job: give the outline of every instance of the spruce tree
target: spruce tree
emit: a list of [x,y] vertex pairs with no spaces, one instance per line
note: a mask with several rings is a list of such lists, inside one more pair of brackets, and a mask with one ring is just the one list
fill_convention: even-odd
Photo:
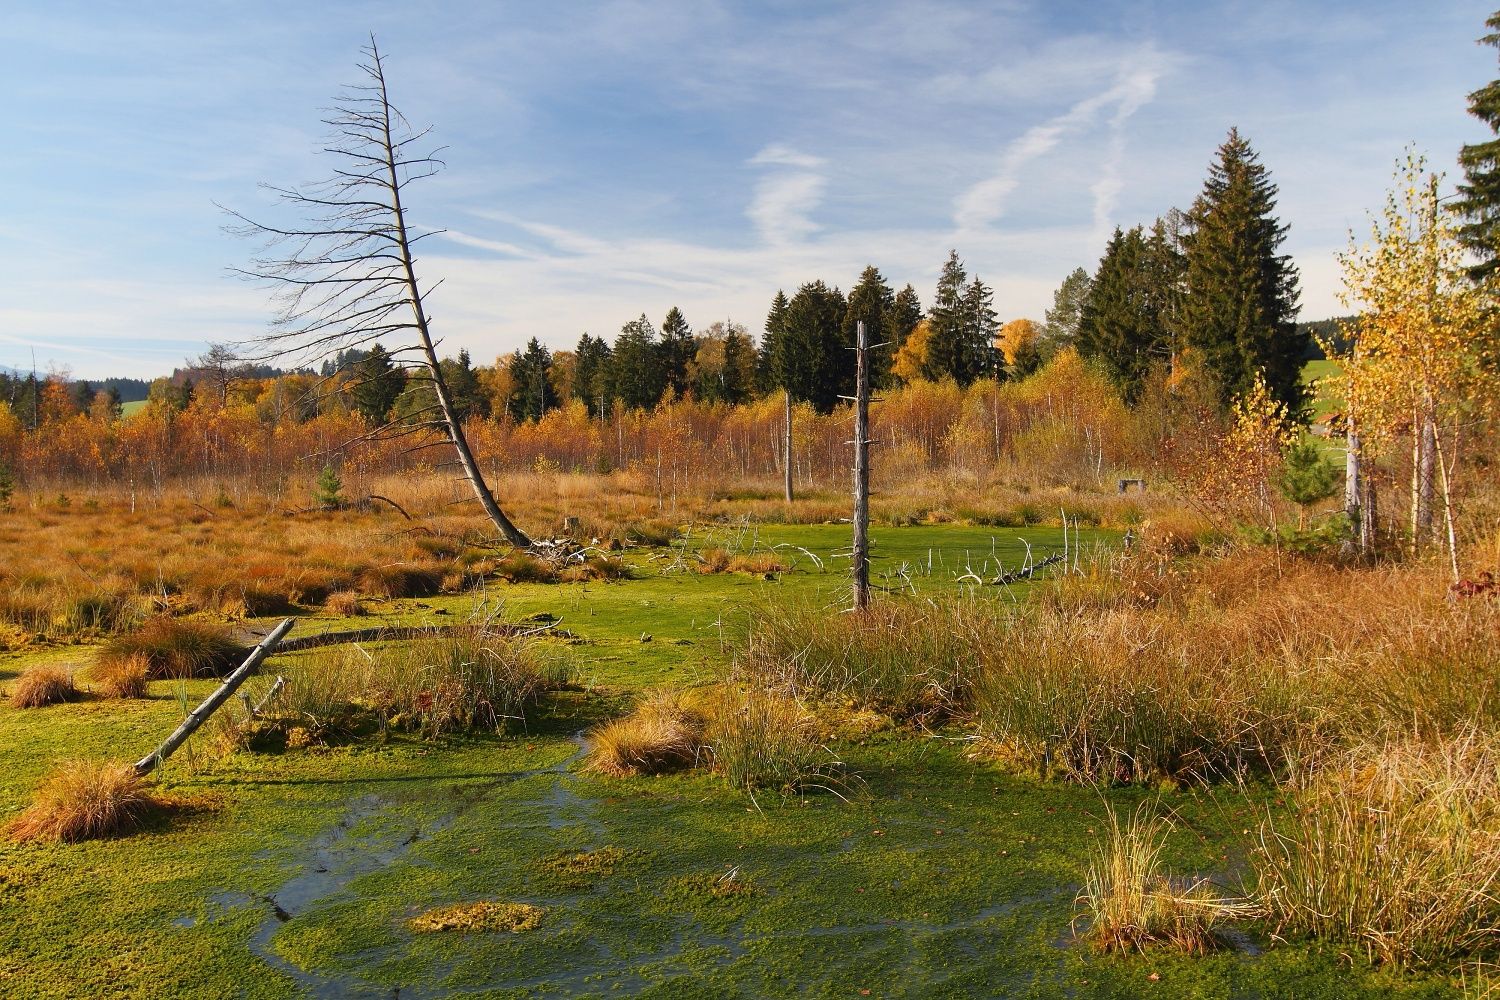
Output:
[[1298,276],[1290,257],[1278,253],[1288,230],[1274,216],[1277,189],[1249,143],[1232,128],[1213,164],[1203,190],[1187,216],[1193,228],[1185,240],[1186,262],[1181,316],[1185,344],[1199,350],[1206,370],[1217,384],[1221,406],[1250,390],[1258,373],[1264,379],[1274,399],[1300,414],[1306,394],[1300,376],[1309,336],[1296,327]]
[[956,251],[952,250],[942,269],[929,314],[931,332],[928,344],[928,368],[935,378],[951,377],[963,385],[970,380],[966,377],[969,353],[966,347],[966,319],[964,305],[967,273]]
[[888,379],[893,348],[885,333],[889,318],[895,307],[895,294],[878,269],[872,265],[866,267],[849,294],[842,332],[844,342],[853,346],[857,341],[857,322],[864,320],[869,343],[876,346],[869,351],[871,383],[875,385],[884,385]]
[[996,342],[1000,327],[993,305],[993,291],[976,275],[965,290],[963,301],[964,326],[962,344],[963,348],[960,384],[967,384],[979,378],[1000,377],[1004,374]]
[[[898,351],[923,318],[923,312],[917,292],[909,282],[895,296],[892,308],[887,312],[884,327],[879,333],[887,343],[884,349],[888,362],[886,373],[882,379],[873,381],[876,386],[883,387],[890,385],[894,378],[890,368]],[[871,331],[872,337],[878,331]]]
[[723,402],[730,405],[737,405],[746,401],[750,393],[750,380],[753,375],[753,348],[741,325],[732,324],[724,340],[723,365],[720,375],[719,395]]
[[[1454,205],[1455,210],[1469,222],[1458,230],[1460,238],[1479,260],[1470,273],[1477,279],[1488,278],[1500,268],[1500,80],[1494,80],[1468,96],[1468,112],[1488,126],[1495,137],[1488,140],[1463,146],[1459,153],[1459,160],[1467,182],[1458,185],[1459,198]],[[1486,26],[1493,30],[1479,39],[1479,43],[1500,48],[1500,10],[1486,19]]]
[[1146,241],[1138,225],[1125,233],[1117,227],[1108,243],[1080,314],[1075,344],[1081,354],[1101,365],[1129,402],[1138,397],[1152,363],[1160,348],[1160,328],[1150,312],[1142,292]]
[[758,387],[762,393],[768,393],[783,387],[777,366],[780,355],[780,342],[783,335],[789,302],[783,290],[778,289],[768,313],[760,346],[756,359],[756,374]]
[[394,365],[382,345],[377,342],[365,358],[355,364],[350,392],[354,408],[373,424],[382,425],[388,421],[393,407],[405,387],[405,373]]
[[679,397],[687,392],[689,385],[688,368],[695,355],[697,347],[692,331],[680,310],[674,305],[665,317],[658,346],[660,357],[659,365],[666,387]]
[[439,363],[448,391],[455,418],[461,422],[472,417],[489,417],[490,409],[488,396],[484,393],[473,370],[469,353],[463,348],[456,359],[445,358]]
[[596,338],[586,333],[581,337],[575,353],[576,358],[573,391],[574,397],[585,404],[591,414],[602,419],[607,404],[613,397],[612,373],[611,369],[612,353],[608,344],[602,337]]
[[555,391],[551,383],[552,358],[550,352],[535,338],[530,338],[524,353],[519,352],[512,356],[509,366],[513,389],[508,405],[511,417],[517,421],[538,420],[550,409],[558,405]]
[[856,360],[841,332],[847,304],[841,292],[818,280],[802,285],[789,302],[773,365],[781,387],[789,391],[794,399],[811,402],[819,412],[830,413],[841,395],[852,394]]
[[613,364],[615,395],[627,409],[647,409],[655,407],[661,400],[665,387],[665,380],[660,364],[660,353],[655,329],[643,313],[639,318],[625,324],[615,342]]

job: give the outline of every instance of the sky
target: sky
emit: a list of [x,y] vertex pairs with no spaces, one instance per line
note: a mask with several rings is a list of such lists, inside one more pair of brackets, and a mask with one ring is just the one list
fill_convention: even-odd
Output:
[[428,305],[443,351],[487,363],[535,338],[555,349],[571,349],[584,331],[612,339],[624,322],[679,306],[695,328],[726,318],[759,332],[774,293],[818,278],[848,290],[867,263],[928,300],[950,248],[995,291],[999,318],[1041,318],[1068,272],[1096,266],[1109,233],[1191,204],[1230,126],[1247,136],[1280,189],[1278,212],[1301,277],[1303,319],[1341,314],[1337,254],[1381,206],[1397,160],[1411,143],[1454,183],[1457,148],[1488,134],[1466,111],[1466,95],[1497,76],[1496,50],[1476,44],[1490,10],[1485,3],[1092,0],[1088,2],[614,2],[14,3],[0,20],[0,84],[6,140],[0,172],[0,366],[68,370],[77,378],[163,375],[215,342],[254,340],[275,314],[266,290],[231,276],[258,248],[226,232],[223,205],[254,215],[270,203],[260,184],[297,185],[329,175],[320,114],[356,75],[361,49],[373,32],[385,57],[392,97],[411,122],[431,126],[447,169],[409,189],[410,221],[425,232],[418,273],[439,286]]

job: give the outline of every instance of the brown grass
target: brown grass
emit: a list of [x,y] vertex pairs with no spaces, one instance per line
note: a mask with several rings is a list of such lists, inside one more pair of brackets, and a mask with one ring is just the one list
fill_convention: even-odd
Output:
[[354,591],[345,590],[335,592],[329,595],[324,603],[324,609],[328,614],[343,617],[352,617],[362,615],[366,613],[359,594]]
[[146,696],[150,674],[149,658],[143,653],[138,652],[124,656],[104,658],[98,661],[90,671],[89,678],[105,697],[123,699],[142,698]]
[[11,686],[10,697],[13,706],[17,708],[37,708],[71,700],[77,697],[77,692],[71,672],[63,668],[43,665],[29,667]]
[[101,664],[137,658],[145,659],[151,678],[191,678],[222,675],[240,663],[248,651],[230,637],[228,627],[205,621],[178,619],[163,615],[152,618],[135,631],[116,637],[104,645],[99,658]]
[[619,777],[641,774],[659,774],[694,766],[701,756],[707,716],[683,691],[659,690],[647,693],[631,714],[596,727],[588,734],[589,752],[587,768],[594,772]]
[[38,840],[72,842],[121,834],[137,828],[143,819],[164,804],[145,781],[136,775],[132,767],[125,763],[74,760],[63,763],[42,781],[31,806],[9,823],[7,834],[16,841]]
[[408,926],[416,932],[425,933],[449,931],[472,932],[498,932],[521,933],[539,927],[546,912],[545,908],[523,903],[480,902],[454,904],[430,909],[408,921]]

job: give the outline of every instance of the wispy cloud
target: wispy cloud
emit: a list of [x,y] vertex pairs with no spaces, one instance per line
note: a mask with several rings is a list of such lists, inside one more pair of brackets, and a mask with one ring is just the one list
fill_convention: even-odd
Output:
[[757,182],[754,197],[745,211],[765,244],[782,247],[804,241],[821,228],[808,216],[820,203],[828,178],[820,171],[826,162],[818,157],[799,152],[785,145],[774,144],[766,147],[748,161],[749,165],[779,168]]
[[995,171],[963,192],[955,202],[954,223],[961,237],[989,228],[1005,214],[1008,199],[1021,183],[1024,167],[1054,151],[1064,137],[1091,127],[1102,111],[1112,106],[1116,109],[1108,123],[1109,149],[1101,165],[1101,176],[1091,185],[1096,229],[1108,218],[1121,187],[1119,168],[1125,152],[1125,122],[1154,97],[1157,81],[1163,71],[1153,53],[1139,64],[1120,69],[1110,88],[1076,102],[1065,112],[1030,128],[1002,151]]

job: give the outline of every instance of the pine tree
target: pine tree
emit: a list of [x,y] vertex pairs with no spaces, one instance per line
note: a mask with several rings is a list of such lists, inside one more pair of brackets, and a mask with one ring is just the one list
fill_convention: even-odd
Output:
[[895,294],[878,269],[872,265],[866,267],[850,293],[842,330],[843,340],[850,345],[857,343],[857,322],[864,320],[869,343],[876,346],[869,351],[871,383],[875,385],[884,385],[888,379],[893,349],[889,340],[884,334],[890,317],[895,308]]
[[[1467,182],[1458,186],[1459,198],[1454,204],[1455,211],[1469,221],[1458,230],[1461,241],[1478,257],[1479,262],[1470,272],[1476,278],[1488,278],[1500,268],[1500,80],[1495,80],[1468,95],[1469,113],[1484,122],[1496,136],[1486,141],[1462,146],[1459,160]],[[1486,26],[1493,30],[1479,39],[1479,43],[1500,48],[1500,10],[1486,19]]]
[[951,377],[961,384],[967,384],[966,371],[968,359],[965,341],[967,327],[964,307],[967,273],[956,251],[952,249],[938,281],[933,303],[929,311],[930,333],[927,350],[928,367],[935,378]]
[[993,305],[993,291],[976,275],[965,290],[963,301],[963,313],[964,317],[960,384],[967,384],[979,378],[1000,377],[1004,374],[996,342],[1000,327]]
[[393,364],[384,347],[377,342],[365,358],[355,364],[350,391],[354,409],[376,426],[386,424],[394,405],[404,389],[406,381],[404,372]]
[[658,346],[660,358],[659,364],[666,387],[679,397],[685,394],[689,387],[688,368],[696,353],[697,347],[692,331],[680,310],[674,305],[665,317]]
[[778,289],[768,313],[760,346],[756,360],[756,374],[758,387],[763,394],[782,387],[777,365],[789,302],[783,290]]
[[1298,276],[1290,257],[1278,253],[1288,229],[1274,218],[1277,189],[1249,143],[1232,128],[1188,217],[1193,230],[1186,238],[1186,267],[1182,316],[1185,345],[1197,349],[1225,407],[1236,397],[1248,392],[1259,374],[1275,399],[1295,414],[1302,412],[1305,394],[1300,375],[1309,337],[1296,327]]
[[1039,334],[1036,347],[1039,360],[1045,362],[1065,347],[1072,346],[1078,333],[1082,312],[1090,290],[1091,280],[1087,271],[1081,267],[1071,272],[1063,281],[1054,294],[1054,305],[1044,314],[1045,321]]
[[660,364],[660,353],[655,329],[643,313],[639,318],[625,324],[615,342],[613,367],[616,398],[628,409],[651,409],[661,401],[665,387],[665,380]]

